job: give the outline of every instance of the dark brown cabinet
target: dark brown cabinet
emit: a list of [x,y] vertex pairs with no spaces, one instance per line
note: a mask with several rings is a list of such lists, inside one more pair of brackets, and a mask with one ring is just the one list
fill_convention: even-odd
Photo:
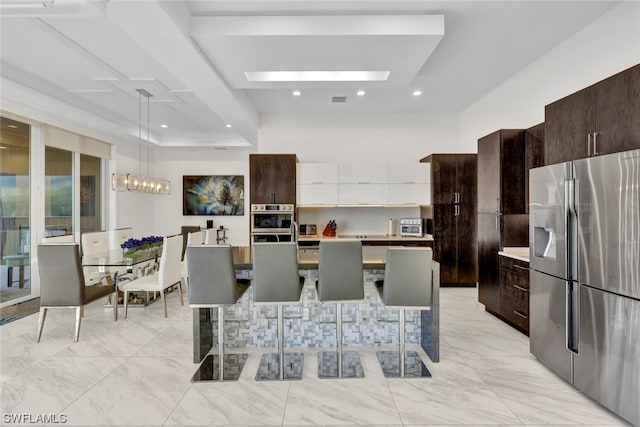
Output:
[[263,204],[267,203],[286,204],[295,204],[296,200],[296,167],[297,159],[295,154],[251,154],[249,157],[250,169],[250,204]]
[[422,159],[420,162],[431,163],[431,189],[432,205],[428,211],[428,215],[432,221],[434,259],[440,263],[441,279],[441,285],[473,285],[477,282],[476,217],[476,154],[433,154]]
[[524,129],[505,129],[497,131],[478,140],[478,213],[489,213],[493,212],[504,215],[515,214],[521,214],[525,212],[525,154]]
[[529,213],[529,170],[538,167],[545,165],[544,144],[545,123],[541,123],[525,130],[525,212]]
[[546,106],[545,111],[545,164],[558,163],[597,155],[606,154],[640,148],[640,64],[633,67]]
[[477,233],[478,243],[478,277],[479,299],[488,311],[497,314],[501,312],[501,293],[499,279],[499,264],[498,253],[505,246],[528,246],[528,215],[526,215],[526,196],[525,185],[526,165],[525,132],[521,129],[509,129],[494,132],[478,140],[477,178],[478,184],[478,229]]
[[525,261],[505,256],[500,256],[500,277],[501,299],[501,314],[504,319],[524,332],[528,334],[529,330],[529,263]]
[[421,162],[431,163],[431,192],[432,204],[451,204],[455,203],[464,204],[476,204],[476,155],[472,154],[433,154],[422,159]]

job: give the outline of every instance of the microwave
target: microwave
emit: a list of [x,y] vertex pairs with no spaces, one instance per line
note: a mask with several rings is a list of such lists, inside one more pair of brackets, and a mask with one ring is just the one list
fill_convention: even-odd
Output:
[[399,220],[400,236],[405,237],[422,237],[424,233],[424,220],[421,218],[405,218]]

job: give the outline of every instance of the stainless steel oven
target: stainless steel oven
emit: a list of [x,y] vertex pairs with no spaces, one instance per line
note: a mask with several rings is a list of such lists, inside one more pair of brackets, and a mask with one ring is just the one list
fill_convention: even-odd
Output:
[[294,213],[294,206],[289,204],[253,204],[251,207],[251,235],[293,235]]

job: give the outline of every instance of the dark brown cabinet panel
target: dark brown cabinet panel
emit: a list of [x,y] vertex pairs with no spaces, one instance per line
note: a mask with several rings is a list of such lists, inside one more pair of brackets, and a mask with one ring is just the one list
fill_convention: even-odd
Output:
[[442,285],[472,285],[477,282],[476,211],[476,186],[477,166],[475,154],[433,154],[420,161],[431,163],[432,205],[428,215],[432,218],[432,232],[434,239],[434,259],[440,263]]
[[512,214],[519,214],[525,212],[525,156],[524,129],[503,129],[486,136],[478,140],[478,212],[500,212],[505,215]]
[[545,164],[551,164],[599,155],[640,148],[640,64],[624,71],[557,101],[545,107]]
[[250,196],[251,204],[271,203],[284,204],[295,204],[296,200],[296,166],[297,160],[295,154],[250,154]]
[[501,315],[506,320],[528,334],[529,330],[529,263],[525,261],[512,258],[505,256],[500,256]]
[[[499,278],[499,271],[498,252],[501,250],[500,245],[500,227],[499,220],[496,214],[486,213],[479,213],[477,222],[478,228],[477,234],[478,244],[477,248],[478,256],[478,278],[479,302],[485,305],[486,310],[497,314],[500,313],[500,302],[501,298]],[[498,221],[498,225],[496,228],[496,221]]]
[[432,204],[450,204],[454,203],[455,197],[457,190],[457,163],[455,155],[451,154],[443,154],[439,155],[433,155],[421,160],[421,162],[431,162],[431,190]]
[[456,283],[457,279],[457,238],[455,208],[453,204],[433,205],[433,214],[434,260],[440,263],[440,267],[441,283]]
[[544,153],[545,127],[545,123],[540,123],[525,130],[525,213],[529,213],[529,170],[533,168],[539,167],[544,165],[545,159]]
[[595,85],[595,121],[594,150],[596,155],[612,153],[640,148],[640,64],[630,69],[606,79]]
[[545,164],[553,164],[586,157],[589,155],[589,135],[593,132],[594,124],[594,111],[595,91],[590,87],[581,91],[550,104],[545,107]]
[[459,205],[456,217],[457,249],[457,274],[456,283],[467,284],[475,284],[478,280],[477,237],[477,213],[474,205],[464,204]]

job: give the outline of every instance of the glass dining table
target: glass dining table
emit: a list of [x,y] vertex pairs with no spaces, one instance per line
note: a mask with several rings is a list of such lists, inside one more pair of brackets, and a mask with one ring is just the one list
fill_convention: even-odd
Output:
[[[162,250],[162,246],[158,246],[154,248],[146,250],[141,250],[131,253],[125,254],[122,249],[115,249],[104,252],[84,255],[81,260],[82,267],[97,267],[99,272],[104,274],[108,281],[116,285],[120,280],[124,280],[126,275],[132,279],[136,278],[141,275],[152,273],[157,267]],[[132,299],[129,303],[131,307],[139,306],[143,307],[156,300],[158,297],[154,292],[146,292],[142,293],[132,293]],[[109,296],[108,307],[112,303]]]

